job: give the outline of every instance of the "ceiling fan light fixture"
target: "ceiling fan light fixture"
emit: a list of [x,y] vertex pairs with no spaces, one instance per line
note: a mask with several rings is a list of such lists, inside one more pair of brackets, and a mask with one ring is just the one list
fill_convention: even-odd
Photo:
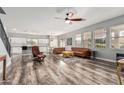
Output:
[[69,20],[65,20],[65,23],[70,24],[71,24],[71,21]]
[[75,14],[71,12],[70,12],[66,14],[68,17],[71,17]]
[[71,17],[75,14],[74,13],[70,11],[69,13],[69,10],[66,14],[66,18],[64,18],[66,19],[62,18],[54,17],[57,19],[62,19],[63,20],[64,19],[64,22],[67,24],[72,24],[74,22],[85,21],[87,19],[79,18],[73,18]]

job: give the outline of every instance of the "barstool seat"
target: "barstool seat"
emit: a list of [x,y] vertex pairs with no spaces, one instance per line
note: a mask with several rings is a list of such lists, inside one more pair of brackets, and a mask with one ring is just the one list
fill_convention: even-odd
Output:
[[119,64],[124,64],[124,59],[121,59],[119,60],[118,61]]
[[121,75],[121,71],[123,67],[124,69],[124,59],[121,59],[117,61],[117,75],[119,80],[119,84],[122,85]]

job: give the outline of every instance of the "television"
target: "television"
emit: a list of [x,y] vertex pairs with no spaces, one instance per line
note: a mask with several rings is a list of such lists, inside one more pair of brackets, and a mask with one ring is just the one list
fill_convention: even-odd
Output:
[[27,46],[22,46],[22,50],[27,50]]

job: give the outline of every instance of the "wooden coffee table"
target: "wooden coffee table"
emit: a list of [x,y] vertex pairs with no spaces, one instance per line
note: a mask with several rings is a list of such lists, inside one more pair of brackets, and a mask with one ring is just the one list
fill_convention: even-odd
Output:
[[64,57],[73,57],[74,53],[73,51],[64,51],[62,52],[63,56]]

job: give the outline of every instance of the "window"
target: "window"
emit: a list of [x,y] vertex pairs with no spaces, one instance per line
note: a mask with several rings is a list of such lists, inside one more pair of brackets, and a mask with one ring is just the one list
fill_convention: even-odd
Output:
[[54,47],[52,48],[57,47],[58,47],[58,41],[57,37],[53,37],[52,39],[51,37],[50,43],[50,47]]
[[49,40],[47,39],[39,39],[39,44],[45,44],[49,43]]
[[98,29],[100,30],[96,30],[94,33],[95,45],[96,48],[105,48],[106,46],[106,31],[103,29]]
[[81,47],[81,34],[77,34],[76,37],[75,43],[76,47]]
[[27,39],[27,45],[38,45],[38,39]]
[[22,53],[22,47],[12,47],[11,53]]
[[46,53],[49,51],[48,47],[41,47],[43,46],[39,47],[39,50]]
[[91,32],[87,32],[83,33],[83,47],[87,48],[91,48],[92,39],[91,38]]
[[26,45],[26,39],[24,38],[11,38],[11,45],[14,46],[21,46]]
[[59,42],[59,47],[63,47],[63,40],[59,40],[60,44]]
[[61,39],[60,42],[60,47],[65,47],[66,41],[65,39]]
[[48,46],[49,44],[49,39],[37,39],[39,40],[38,44],[39,42],[39,46]]
[[117,25],[119,26],[112,27],[111,30],[111,47],[114,48],[124,48],[124,25]]

